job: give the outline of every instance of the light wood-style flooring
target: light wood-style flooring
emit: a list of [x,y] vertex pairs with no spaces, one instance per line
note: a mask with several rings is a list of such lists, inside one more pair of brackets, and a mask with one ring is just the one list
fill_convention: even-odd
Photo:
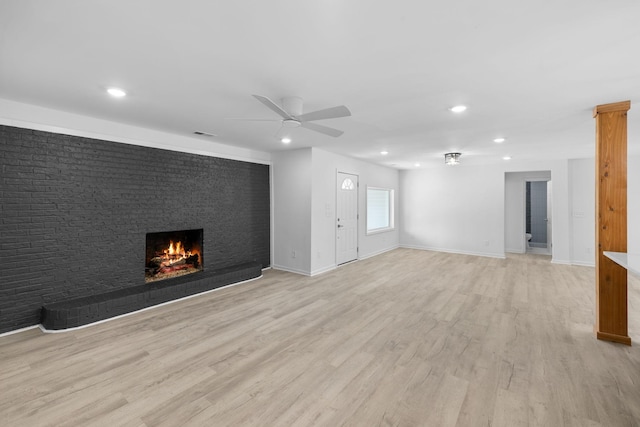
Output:
[[629,278],[629,330],[634,347],[595,340],[593,332],[595,283],[593,268],[551,264],[548,256],[511,255],[505,260],[405,249],[399,249],[310,278],[279,271],[267,270],[260,279],[83,329],[57,334],[44,334],[36,328],[0,338],[0,424],[4,426],[484,426],[640,426],[640,279]]

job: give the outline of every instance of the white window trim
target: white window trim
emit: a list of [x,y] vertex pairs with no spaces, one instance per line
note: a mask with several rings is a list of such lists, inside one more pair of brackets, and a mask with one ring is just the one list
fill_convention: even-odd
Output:
[[[366,214],[365,223],[366,235],[371,235],[383,233],[395,230],[395,193],[394,189],[379,187],[372,187],[366,186],[366,193],[365,208]],[[369,189],[387,191],[389,194],[389,226],[385,227],[377,228],[369,230],[368,227],[368,221],[369,209],[368,205]]]

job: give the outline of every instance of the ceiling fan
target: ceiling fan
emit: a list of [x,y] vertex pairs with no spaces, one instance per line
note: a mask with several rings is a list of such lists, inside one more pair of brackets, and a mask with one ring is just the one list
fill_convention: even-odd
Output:
[[333,128],[315,123],[313,121],[351,116],[351,113],[347,107],[343,105],[302,114],[303,100],[298,97],[288,97],[282,98],[282,108],[267,97],[257,95],[252,96],[268,108],[277,113],[282,119],[239,119],[249,121],[281,121],[282,128],[294,128],[301,127],[333,137],[338,137],[344,133],[343,131]]

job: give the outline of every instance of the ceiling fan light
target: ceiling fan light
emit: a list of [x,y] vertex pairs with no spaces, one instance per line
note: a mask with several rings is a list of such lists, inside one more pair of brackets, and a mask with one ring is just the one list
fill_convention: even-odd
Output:
[[283,119],[282,122],[283,127],[292,128],[296,128],[301,126],[301,122],[297,120],[293,119]]
[[461,155],[461,153],[447,153],[444,155],[445,159],[445,164],[448,165],[457,165],[460,163],[459,159]]

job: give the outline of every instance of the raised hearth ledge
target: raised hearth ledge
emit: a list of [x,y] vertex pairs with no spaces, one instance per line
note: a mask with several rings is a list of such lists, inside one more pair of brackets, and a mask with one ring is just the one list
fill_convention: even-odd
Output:
[[248,262],[239,265],[217,270],[201,272],[165,280],[113,291],[91,296],[62,301],[43,306],[40,328],[45,333],[62,332],[78,329],[184,299],[207,293],[218,289],[243,283],[262,277],[262,265],[257,262]]
[[603,254],[608,258],[615,262],[626,269],[630,272],[640,277],[640,254],[629,254],[624,252],[620,252],[604,251]]

